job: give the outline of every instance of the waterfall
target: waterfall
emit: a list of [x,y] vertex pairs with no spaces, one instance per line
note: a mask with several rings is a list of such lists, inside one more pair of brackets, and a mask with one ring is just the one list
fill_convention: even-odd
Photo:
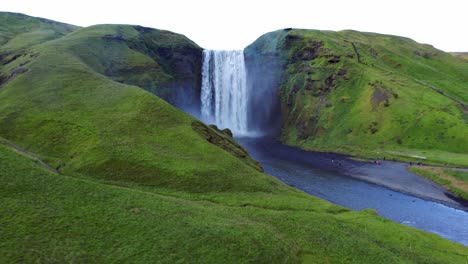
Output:
[[225,51],[223,50],[203,50],[202,80],[201,101],[201,110],[202,120],[208,123],[214,123],[221,129],[227,128],[231,129],[234,134],[238,136],[247,134],[248,130],[247,112],[248,96],[244,55],[242,50]]

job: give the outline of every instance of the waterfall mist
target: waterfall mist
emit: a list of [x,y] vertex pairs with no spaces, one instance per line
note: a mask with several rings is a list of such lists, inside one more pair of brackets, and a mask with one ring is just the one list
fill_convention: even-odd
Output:
[[281,131],[281,112],[280,97],[278,93],[279,85],[282,74],[282,70],[278,63],[271,61],[267,63],[261,64],[256,63],[248,58],[246,58],[246,65],[248,76],[247,87],[249,91],[249,98],[247,111],[249,123],[248,126],[250,131],[258,131],[264,136],[277,136]]
[[230,128],[235,136],[243,136],[276,135],[280,132],[281,124],[281,115],[278,91],[281,68],[276,57],[267,63],[257,60],[255,55],[248,60],[244,59],[244,51],[240,50],[229,51],[223,50],[203,50],[201,97],[201,119],[207,123],[216,124],[220,129]]

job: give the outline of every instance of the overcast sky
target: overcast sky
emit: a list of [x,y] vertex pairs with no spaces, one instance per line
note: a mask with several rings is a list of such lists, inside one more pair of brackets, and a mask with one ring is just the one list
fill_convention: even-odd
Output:
[[0,10],[28,14],[81,26],[87,26],[95,24],[134,24],[177,32],[185,35],[204,48],[211,49],[242,49],[264,33],[278,29],[288,27],[328,30],[339,30],[348,29],[397,35],[409,37],[419,42],[431,44],[440,49],[447,51],[468,51],[468,0],[445,0],[441,1],[429,0],[308,0],[287,0],[283,1],[241,0],[224,1],[220,0],[158,0],[154,1],[134,0],[127,1],[89,0],[74,1],[42,0],[0,0]]

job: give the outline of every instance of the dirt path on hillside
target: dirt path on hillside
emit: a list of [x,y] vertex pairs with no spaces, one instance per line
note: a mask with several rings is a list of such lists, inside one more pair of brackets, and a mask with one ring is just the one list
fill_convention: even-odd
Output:
[[30,159],[48,171],[55,174],[58,174],[58,171],[51,167],[34,154],[23,149],[16,145],[10,141],[0,137],[0,144],[5,146],[15,152],[29,159]]

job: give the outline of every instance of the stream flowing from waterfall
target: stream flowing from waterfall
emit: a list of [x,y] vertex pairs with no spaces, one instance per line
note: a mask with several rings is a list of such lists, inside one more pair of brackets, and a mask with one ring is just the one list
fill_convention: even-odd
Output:
[[[387,162],[380,166],[350,160],[339,154],[308,152],[282,145],[278,141],[262,138],[252,138],[252,135],[267,134],[265,130],[259,133],[258,128],[269,128],[263,124],[280,119],[273,108],[279,104],[271,98],[277,97],[276,88],[271,86],[267,76],[256,74],[255,68],[248,76],[243,51],[203,50],[201,109],[202,120],[206,123],[215,124],[222,129],[227,128],[231,129],[236,138],[265,169],[266,173],[273,175],[284,182],[308,193],[342,206],[356,210],[367,208],[375,209],[383,217],[403,224],[434,233],[462,244],[468,245],[468,208],[455,200],[440,187],[406,170],[405,164]],[[392,186],[400,186],[391,190]]]

